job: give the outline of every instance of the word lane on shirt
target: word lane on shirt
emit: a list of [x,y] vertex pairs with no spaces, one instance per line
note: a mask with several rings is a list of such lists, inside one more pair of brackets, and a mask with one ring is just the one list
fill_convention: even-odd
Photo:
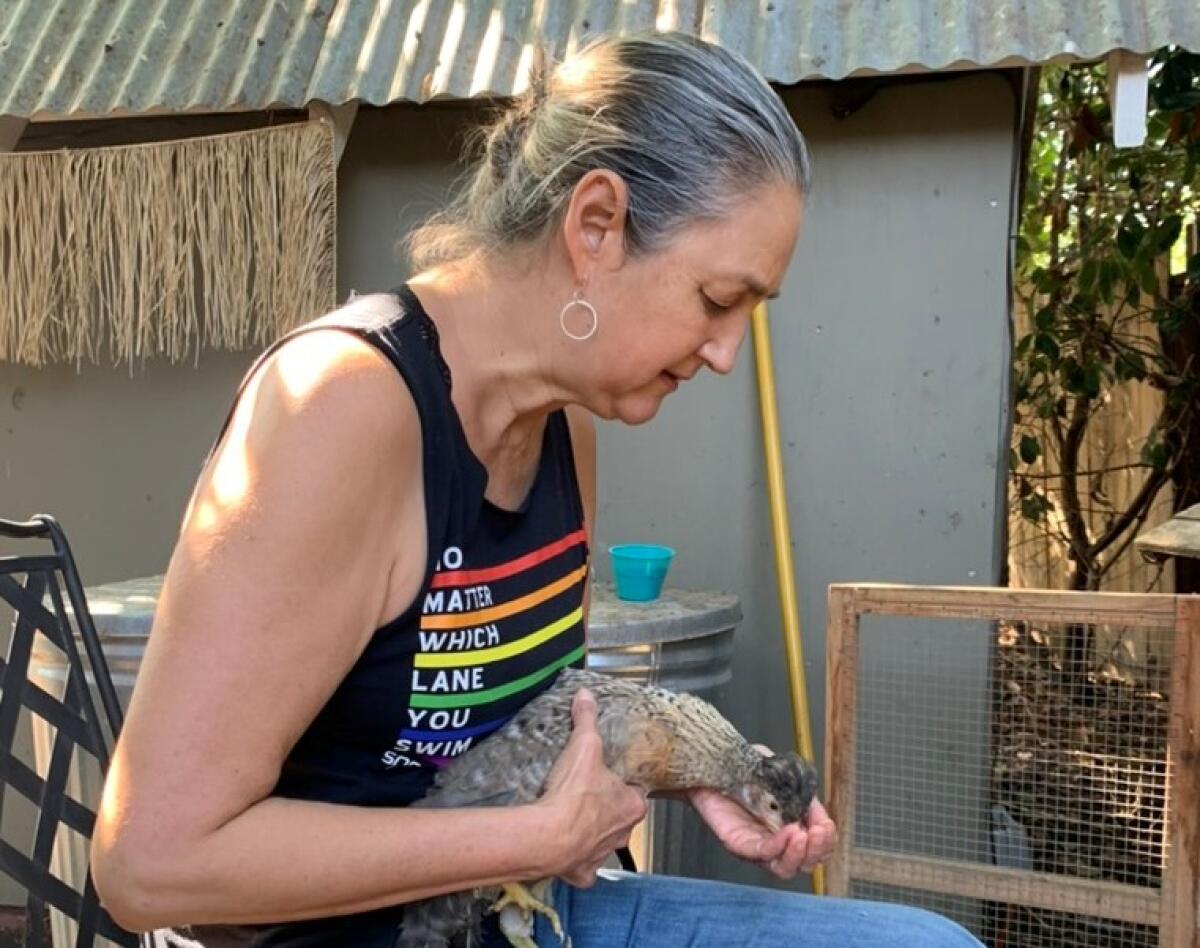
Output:
[[423,599],[416,651],[412,660],[407,719],[395,743],[381,758],[385,767],[442,767],[510,720],[531,690],[583,656],[581,589],[587,574],[586,555],[580,555],[584,531],[577,531],[514,560],[484,569],[464,570],[462,551],[450,546],[439,560],[438,569]]

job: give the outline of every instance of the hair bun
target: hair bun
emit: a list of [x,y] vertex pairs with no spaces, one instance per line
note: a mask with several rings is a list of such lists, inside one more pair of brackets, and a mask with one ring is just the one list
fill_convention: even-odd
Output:
[[624,236],[630,255],[658,250],[687,222],[720,216],[738,196],[767,183],[791,183],[802,195],[808,189],[809,159],[803,138],[779,97],[749,63],[732,52],[692,37],[665,33],[622,37],[597,37],[557,65],[540,41],[533,46],[527,85],[522,94],[496,111],[492,124],[478,133],[479,162],[452,204],[409,235],[410,262],[417,271],[479,254],[494,254],[546,239],[580,179],[594,168],[612,171],[625,183],[628,193]]
[[513,104],[493,128],[487,139],[487,152],[489,164],[496,180],[502,180],[507,177],[513,161],[523,146],[533,113],[526,102],[520,100]]

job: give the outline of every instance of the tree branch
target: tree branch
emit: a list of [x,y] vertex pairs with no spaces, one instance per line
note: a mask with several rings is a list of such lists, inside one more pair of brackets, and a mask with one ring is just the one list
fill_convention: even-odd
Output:
[[1062,445],[1061,460],[1061,494],[1063,501],[1063,512],[1070,539],[1070,546],[1074,554],[1077,568],[1082,568],[1085,576],[1091,572],[1091,544],[1089,540],[1087,524],[1082,514],[1077,482],[1080,450],[1089,418],[1089,399],[1077,395],[1072,406],[1070,419]]
[[1128,503],[1124,511],[1114,519],[1107,529],[1090,547],[1089,554],[1093,561],[1142,515],[1143,511],[1147,512],[1158,492],[1171,476],[1171,469],[1166,467],[1156,470],[1148,477],[1139,490]]

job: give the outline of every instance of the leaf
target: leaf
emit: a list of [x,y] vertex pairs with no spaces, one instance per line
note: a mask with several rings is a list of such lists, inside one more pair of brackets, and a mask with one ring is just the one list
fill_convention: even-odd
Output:
[[1200,90],[1180,90],[1178,91],[1160,91],[1155,98],[1156,107],[1168,111],[1185,111],[1200,106]]
[[1153,260],[1146,260],[1138,269],[1137,277],[1139,285],[1146,294],[1152,296],[1158,292],[1160,288],[1158,273]]
[[1178,240],[1182,230],[1182,217],[1177,214],[1168,216],[1157,229],[1155,233],[1155,247],[1158,254],[1165,253],[1171,249]]
[[1079,274],[1078,283],[1079,289],[1084,292],[1090,292],[1095,286],[1099,270],[1099,266],[1097,260],[1093,257],[1088,257],[1084,262]]
[[1114,368],[1117,378],[1121,380],[1135,379],[1140,381],[1145,378],[1147,372],[1144,357],[1138,352],[1131,350],[1123,350],[1118,355],[1114,364]]
[[1036,313],[1034,319],[1034,323],[1037,329],[1044,331],[1049,329],[1053,326],[1055,313],[1053,306],[1048,305],[1040,308]]
[[1165,446],[1155,440],[1147,440],[1143,445],[1140,454],[1143,463],[1157,470],[1163,470],[1167,464],[1167,452]]
[[1116,259],[1109,258],[1101,262],[1097,288],[1098,294],[1103,302],[1107,304],[1111,303],[1114,297],[1114,288],[1121,278],[1121,266]]
[[1052,365],[1058,361],[1060,350],[1053,337],[1046,333],[1039,333],[1036,338],[1035,343],[1035,350],[1046,357]]
[[1043,495],[1036,493],[1032,493],[1023,498],[1020,505],[1022,516],[1033,523],[1039,523],[1043,521],[1047,512],[1053,509],[1053,504]]
[[1082,368],[1073,357],[1066,357],[1060,364],[1059,371],[1063,387],[1069,394],[1082,394],[1084,390],[1084,373]]
[[1021,437],[1019,448],[1019,453],[1022,461],[1029,465],[1035,462],[1040,455],[1040,447],[1036,438],[1027,434]]
[[1047,268],[1043,267],[1038,267],[1032,273],[1030,278],[1036,290],[1040,293],[1048,294],[1052,292],[1058,282],[1054,274]]
[[1031,495],[1026,497],[1021,500],[1020,505],[1021,513],[1024,519],[1033,523],[1040,523],[1044,516],[1044,510],[1038,502],[1036,496]]
[[1141,222],[1131,213],[1127,213],[1121,222],[1117,237],[1117,247],[1122,256],[1129,260],[1133,260],[1141,243],[1145,229]]

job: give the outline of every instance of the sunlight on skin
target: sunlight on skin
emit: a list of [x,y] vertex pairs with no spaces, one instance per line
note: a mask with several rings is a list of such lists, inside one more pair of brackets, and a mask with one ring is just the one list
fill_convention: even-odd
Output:
[[194,508],[189,510],[185,519],[199,533],[207,535],[218,529],[226,512],[243,506],[252,491],[256,473],[245,447],[251,440],[249,429],[252,419],[260,413],[255,409],[264,375],[272,374],[278,381],[285,411],[293,414],[318,385],[329,366],[326,344],[315,338],[310,337],[279,349],[270,363],[254,374],[240,399],[240,407],[232,419],[212,468],[209,488],[193,499]]
[[297,340],[297,344],[286,346],[280,349],[275,359],[274,370],[278,375],[289,399],[287,407],[292,408],[313,391],[321,377],[329,368],[330,364],[324,343],[318,340],[321,334]]
[[105,779],[104,791],[101,798],[98,817],[98,824],[109,826],[116,826],[119,819],[121,804],[128,798],[124,786],[125,781],[122,766],[122,758],[117,754],[112,760]]
[[[232,507],[237,505],[247,493],[251,479],[248,460],[243,449],[230,446],[234,444],[244,444],[252,415],[252,411],[242,410],[235,414],[213,469],[211,480],[212,496],[218,507]],[[245,397],[247,403],[252,404],[256,397],[259,384],[257,379],[248,387]],[[215,511],[201,509],[198,513],[197,522],[202,527],[210,525],[201,521],[202,514],[215,515]]]
[[[242,398],[243,406],[234,416],[215,462],[211,477],[211,494],[198,503],[192,519],[195,529],[208,534],[217,524],[223,510],[240,507],[250,492],[253,472],[244,447],[248,439],[248,430],[254,413],[252,408],[259,395],[261,375],[256,375],[247,388]],[[322,366],[306,346],[283,348],[276,357],[274,367],[290,400],[297,402],[314,384]]]

